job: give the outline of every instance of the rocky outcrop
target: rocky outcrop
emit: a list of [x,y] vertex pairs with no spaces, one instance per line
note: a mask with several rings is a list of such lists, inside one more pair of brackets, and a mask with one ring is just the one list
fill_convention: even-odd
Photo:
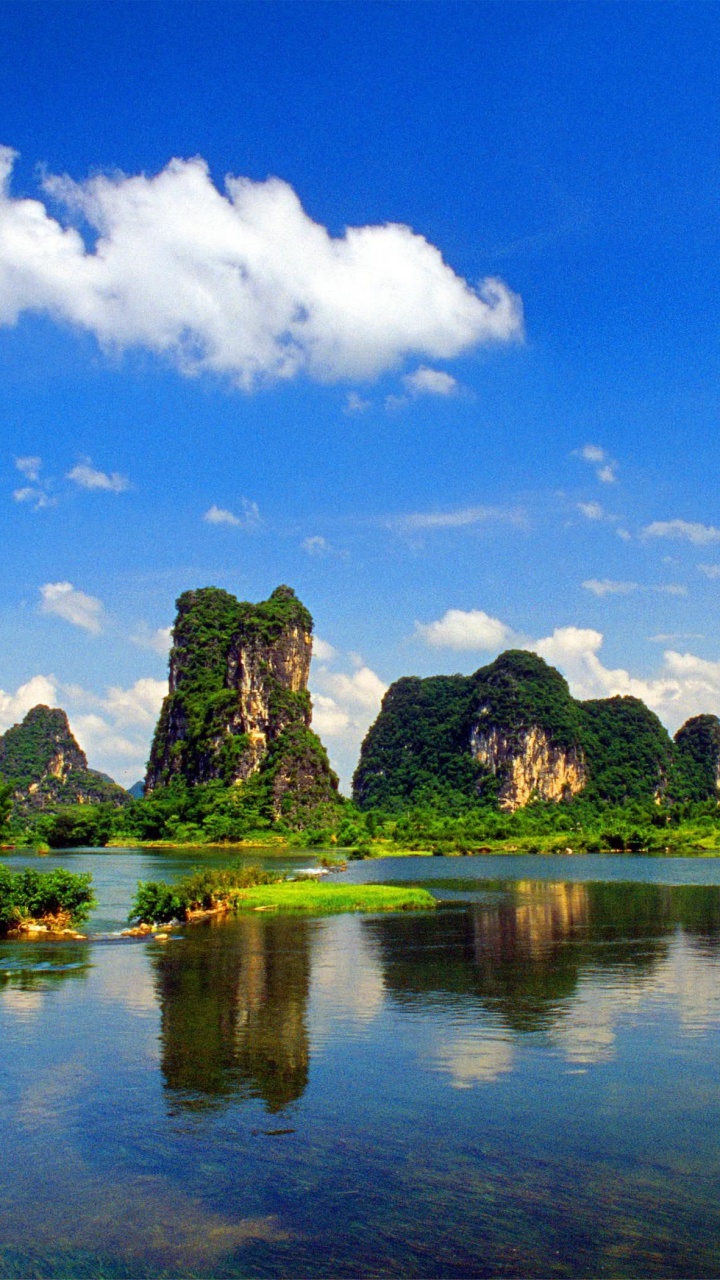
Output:
[[511,741],[498,727],[484,728],[481,723],[470,732],[470,750],[474,759],[502,781],[497,794],[499,807],[511,811],[525,806],[532,800],[557,801],[569,799],[583,790],[589,780],[584,754],[579,746],[564,748],[553,744],[547,732],[539,726],[532,726],[515,735]]
[[307,687],[312,649],[312,617],[289,587],[278,587],[268,600],[254,606],[214,587],[188,592],[179,598],[170,659],[169,689],[155,733],[145,783],[145,795],[177,778],[192,786],[218,780],[229,786],[245,783],[253,776],[260,775],[267,786],[276,818],[296,807],[337,800],[337,783],[319,739],[310,731],[311,705]]
[[720,722],[713,716],[696,717],[680,730],[674,743],[656,715],[637,698],[626,696],[584,701],[574,700],[562,675],[533,653],[509,650],[470,676],[407,677],[394,683],[385,696],[379,716],[365,738],[354,780],[355,799],[362,808],[402,809],[409,806],[487,804],[511,811],[536,800],[562,802],[581,794],[593,802],[616,804],[717,797],[720,784]]
[[87,759],[71,732],[66,713],[60,709],[39,705],[28,712],[21,724],[15,725],[0,737],[0,779],[12,785],[16,811],[23,813],[66,805],[108,802],[120,805],[128,800],[128,794],[106,775],[88,768]]

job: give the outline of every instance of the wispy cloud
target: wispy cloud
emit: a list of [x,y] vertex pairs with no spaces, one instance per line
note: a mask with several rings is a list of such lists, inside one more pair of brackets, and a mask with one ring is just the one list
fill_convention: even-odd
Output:
[[597,579],[588,579],[582,582],[582,588],[599,597],[603,597],[607,595],[616,594],[627,595],[639,590],[639,583],[630,581],[617,581],[605,578],[601,580]]
[[172,642],[172,627],[152,629],[145,624],[140,624],[130,638],[132,642],[142,648],[150,650],[162,657],[167,656]]
[[15,464],[18,471],[28,480],[32,482],[38,481],[42,464],[41,457],[34,455],[15,457]]
[[102,630],[104,615],[104,609],[101,601],[78,590],[69,582],[48,583],[40,587],[41,601],[41,612],[57,615],[66,621],[93,634],[99,634]]
[[398,533],[407,533],[462,528],[493,521],[502,521],[518,524],[524,523],[524,515],[519,509],[509,510],[486,506],[469,506],[448,511],[418,512],[391,518],[386,521],[387,527]]
[[75,465],[67,474],[67,478],[83,489],[104,491],[118,494],[130,489],[130,480],[119,472],[106,473],[94,467],[91,460],[87,458]]
[[677,540],[685,540],[695,545],[705,545],[720,541],[720,528],[695,522],[690,522],[680,519],[674,519],[669,521],[655,521],[645,527],[641,533],[644,540],[655,538]]
[[343,408],[343,412],[348,415],[361,414],[368,410],[371,406],[371,400],[361,397],[356,391],[352,391],[347,394]]
[[720,564],[699,564],[697,567],[698,571],[710,580],[715,580],[720,579]]

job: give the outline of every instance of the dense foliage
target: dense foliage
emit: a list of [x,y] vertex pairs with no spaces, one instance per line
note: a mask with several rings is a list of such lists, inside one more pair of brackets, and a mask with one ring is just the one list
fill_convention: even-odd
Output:
[[17,809],[22,812],[34,809],[53,808],[76,801],[121,804],[127,799],[127,793],[104,774],[88,769],[86,758],[71,732],[65,712],[60,709],[38,705],[28,712],[21,724],[13,726],[0,737],[0,779],[11,786]]
[[6,866],[0,864],[0,935],[29,920],[38,921],[47,917],[68,916],[76,924],[85,919],[95,904],[89,874],[76,874],[62,869],[41,873],[32,868],[14,873]]
[[[148,789],[151,794],[182,779],[189,784],[248,784],[258,770],[265,792],[261,798],[254,783],[251,792],[266,819],[268,807],[274,818],[299,825],[302,813],[335,796],[337,783],[322,745],[310,729],[311,705],[307,688],[297,686],[305,680],[310,656],[311,616],[289,587],[278,587],[268,600],[254,606],[214,587],[186,593],[179,598],[170,664],[170,691],[164,703],[153,742],[148,770]],[[225,838],[232,825],[217,819],[217,838]]]
[[498,732],[508,759],[521,747],[522,735],[535,726],[543,730],[553,747],[571,751],[584,763],[589,779],[581,795],[585,803],[616,805],[630,802],[702,800],[716,797],[720,740],[720,723],[715,716],[699,717],[684,726],[673,743],[657,716],[635,697],[619,697],[581,702],[573,698],[563,677],[535,654],[510,650],[473,675],[402,679],[391,686],[383,701],[381,712],[365,739],[354,781],[354,797],[361,808],[388,812],[432,808],[452,816],[480,808],[498,809],[497,798],[505,777],[502,766],[495,775],[472,757],[472,734]]

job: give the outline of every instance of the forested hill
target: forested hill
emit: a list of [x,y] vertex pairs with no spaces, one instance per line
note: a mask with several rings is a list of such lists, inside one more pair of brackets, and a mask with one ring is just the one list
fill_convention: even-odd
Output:
[[130,799],[124,789],[103,774],[88,768],[86,757],[72,734],[65,712],[61,709],[38,705],[28,712],[21,724],[15,725],[0,737],[0,780],[12,786],[17,812],[55,808],[61,805],[107,802],[121,804]]
[[392,685],[385,696],[380,714],[365,738],[354,780],[355,800],[364,808],[401,809],[408,806],[484,804],[513,811],[534,800],[568,800],[578,795],[601,804],[622,804],[629,800],[705,799],[717,796],[720,760],[720,723],[716,716],[702,715],[689,720],[672,740],[656,715],[635,697],[619,697],[581,702],[572,697],[564,677],[534,653],[510,650],[470,676],[405,677]]

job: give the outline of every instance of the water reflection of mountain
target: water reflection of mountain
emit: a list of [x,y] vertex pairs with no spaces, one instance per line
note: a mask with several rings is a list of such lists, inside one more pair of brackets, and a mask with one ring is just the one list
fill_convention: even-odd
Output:
[[182,941],[168,946],[155,960],[157,988],[162,1012],[162,1067],[167,1087],[182,1105],[196,1108],[229,1100],[233,1096],[262,1098],[269,1112],[277,1112],[301,1096],[307,1084],[309,1053],[305,1016],[309,984],[312,922],[277,918],[246,920],[190,929]]
[[461,911],[446,911],[416,917],[397,915],[365,921],[382,959],[386,989],[399,1001],[414,1002],[417,997],[448,1000],[474,998],[497,1014],[511,1029],[531,1031],[551,1025],[585,973],[605,970],[640,977],[651,972],[667,954],[671,935],[680,928],[696,946],[720,948],[720,887],[631,884],[518,882],[510,886],[501,882],[484,885],[490,899]]

